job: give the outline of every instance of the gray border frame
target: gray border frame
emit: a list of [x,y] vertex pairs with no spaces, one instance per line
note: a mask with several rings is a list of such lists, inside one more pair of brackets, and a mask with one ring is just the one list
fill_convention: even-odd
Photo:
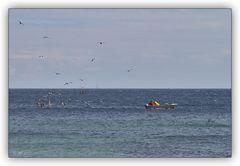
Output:
[[[60,9],[60,10],[64,9],[71,10],[80,10],[85,9],[83,10],[91,9],[89,10],[100,9],[116,9],[114,10],[123,9],[130,9],[128,10],[135,9],[139,10],[144,9],[160,9],[158,10],[165,9],[170,9],[174,10],[179,9],[184,9],[209,10],[213,10],[226,9],[230,10],[231,16],[230,22],[231,26],[231,33],[230,31],[231,37],[231,88],[230,86],[231,93],[231,121],[231,133],[232,131],[231,140],[231,156],[227,157],[215,157],[218,158],[232,158],[233,152],[233,109],[232,111],[233,103],[233,95],[232,91],[233,85],[233,13],[232,8],[226,7],[215,7],[217,8],[212,7],[208,8],[209,7],[198,7],[200,8],[190,7],[175,7],[171,8],[171,7],[162,8],[146,7],[147,8],[135,7],[126,8],[120,7],[121,8],[115,7],[111,8],[111,7],[104,8],[98,7],[97,8],[91,7],[86,7],[80,8],[76,7],[72,8],[70,7],[65,8],[59,7],[61,8],[49,7],[51,8],[43,7],[39,7],[41,8],[35,7],[14,7],[12,8],[8,8],[7,21],[8,26],[7,29],[7,37],[8,41],[7,52],[8,57],[7,58],[7,66],[8,64],[7,71],[7,81],[8,81],[7,85],[8,89],[7,93],[8,99],[7,101],[8,103],[7,105],[8,109],[7,117],[8,121],[7,132],[7,136],[8,144],[7,142],[8,148],[7,146],[8,154],[8,158],[110,158],[108,157],[13,157],[9,156],[9,103],[9,92],[10,88],[9,87],[9,50],[10,46],[9,29],[10,26],[9,21],[10,10],[33,9],[37,10],[40,9],[49,10],[53,9],[56,10]],[[213,157],[200,157],[202,156],[196,157],[172,157],[168,156],[170,157],[143,157],[146,158],[196,158],[215,158]],[[114,158],[144,158],[142,157],[111,157]],[[187,88],[172,88],[175,89],[189,89]],[[201,89],[215,89],[213,88],[198,88]],[[11,88],[14,89],[26,89],[24,88]],[[48,89],[55,89],[53,88],[45,88]],[[158,88],[161,89],[167,89],[165,88]],[[188,88],[191,89],[195,89],[193,88]],[[33,88],[28,88],[31,89]],[[38,88],[41,89],[43,88]]]

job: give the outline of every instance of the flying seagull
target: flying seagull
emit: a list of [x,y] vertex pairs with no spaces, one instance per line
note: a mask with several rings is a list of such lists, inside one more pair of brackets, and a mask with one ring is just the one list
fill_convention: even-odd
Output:
[[43,36],[44,39],[50,38],[47,36]]
[[73,83],[71,82],[68,82],[64,83],[64,85],[68,85]]
[[134,69],[128,69],[127,72],[129,72]]
[[19,21],[19,24],[24,26],[23,22]]
[[60,73],[55,73],[56,75],[60,75]]
[[106,42],[96,42],[101,45]]
[[90,62],[92,62],[96,59],[94,58],[90,60],[92,61]]
[[81,81],[85,81],[84,80],[80,78],[79,80]]
[[39,58],[43,58],[43,56],[38,56]]

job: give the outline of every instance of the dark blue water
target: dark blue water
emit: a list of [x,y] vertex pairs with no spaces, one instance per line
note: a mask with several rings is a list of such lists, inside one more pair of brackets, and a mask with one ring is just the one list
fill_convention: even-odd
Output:
[[[231,110],[231,90],[209,89],[182,90],[178,89],[142,90],[137,90],[129,89],[121,90],[87,89],[83,95],[80,90],[72,89],[65,90],[61,89],[23,90],[11,89],[9,92],[9,156],[12,157],[231,157],[232,151]],[[169,102],[175,102],[179,104],[176,109],[145,110],[144,104],[150,100],[157,100],[162,103]],[[39,98],[50,99],[51,105],[47,108],[40,109],[36,104]],[[62,101],[67,104],[64,107],[61,103]]]

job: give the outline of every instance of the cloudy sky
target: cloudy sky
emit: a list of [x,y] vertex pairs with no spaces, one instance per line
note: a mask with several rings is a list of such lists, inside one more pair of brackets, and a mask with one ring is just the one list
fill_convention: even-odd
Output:
[[[144,88],[231,88],[231,11],[227,9],[107,9],[9,9],[9,88],[79,88],[83,87],[88,88]],[[72,84],[64,85],[65,82],[73,82]],[[97,42],[104,41],[102,45]],[[91,63],[92,57],[96,59]],[[42,38],[47,35],[49,38]],[[61,74],[56,76],[56,72]],[[21,21],[24,25],[18,23]],[[129,73],[126,71],[132,69]]]

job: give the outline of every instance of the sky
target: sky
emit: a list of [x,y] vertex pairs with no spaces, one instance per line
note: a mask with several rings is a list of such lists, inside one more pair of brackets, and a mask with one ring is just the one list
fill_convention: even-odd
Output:
[[[9,9],[9,88],[231,88],[231,9]],[[23,23],[19,25],[19,20]],[[104,44],[99,44],[102,40]],[[95,58],[93,62],[90,61]]]

